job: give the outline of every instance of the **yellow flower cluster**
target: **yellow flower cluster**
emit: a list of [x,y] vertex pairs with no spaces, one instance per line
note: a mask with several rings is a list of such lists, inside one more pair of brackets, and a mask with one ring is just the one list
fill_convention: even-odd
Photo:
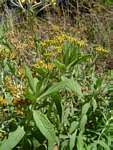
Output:
[[5,79],[5,84],[7,88],[10,92],[12,94],[13,98],[20,99],[23,94],[23,88],[25,88],[21,86],[23,85],[13,83],[12,78],[10,76],[6,76]]
[[23,67],[19,66],[18,70],[18,74],[21,78],[22,80],[25,76],[25,71]]
[[71,43],[72,43],[81,47],[81,48],[86,46],[87,44],[85,40],[80,40],[76,38],[70,36],[66,36],[66,40],[70,42]]
[[0,105],[6,105],[7,103],[6,99],[3,98],[3,96],[0,96]]
[[14,51],[12,51],[9,56],[10,59],[13,60],[11,59],[16,59],[17,55],[18,54]]
[[38,60],[35,64],[31,65],[34,67],[37,68],[46,68],[44,69],[52,70],[54,68],[54,64],[50,63],[47,63],[47,64],[43,61],[42,60]]
[[13,50],[11,50],[3,45],[0,45],[0,57],[1,59],[8,58],[12,60],[12,59],[16,59],[17,55],[17,54],[18,53]]
[[9,57],[10,51],[8,48],[3,45],[0,44],[0,58],[4,58]]
[[86,41],[77,39],[78,38],[75,38],[64,33],[61,34],[56,36],[52,39],[45,40],[41,42],[42,47],[46,48],[53,45],[54,46],[58,46],[56,47],[61,46],[62,46],[64,42],[65,41],[69,41],[69,42],[79,46],[81,47],[85,47],[87,45]]
[[95,50],[98,52],[104,53],[108,53],[110,52],[106,49],[100,46],[97,46],[96,48],[95,46]]

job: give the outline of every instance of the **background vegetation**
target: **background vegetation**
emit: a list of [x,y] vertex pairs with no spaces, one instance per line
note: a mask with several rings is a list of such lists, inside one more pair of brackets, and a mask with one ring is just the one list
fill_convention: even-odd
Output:
[[70,1],[63,0],[50,0],[46,1],[22,0],[15,1],[3,0],[0,3],[0,150],[52,150],[113,150],[113,69],[113,58],[112,54],[113,44],[112,39],[113,41],[113,4],[112,0],[68,0]]

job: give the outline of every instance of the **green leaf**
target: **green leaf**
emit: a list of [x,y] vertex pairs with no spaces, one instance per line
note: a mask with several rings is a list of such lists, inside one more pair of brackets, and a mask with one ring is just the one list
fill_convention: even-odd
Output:
[[55,132],[54,126],[53,125],[48,119],[46,116],[47,115],[45,115],[39,111],[35,111],[34,109],[33,114],[33,116],[36,123],[36,125],[44,136],[45,136],[48,141],[48,150],[52,150],[53,145],[57,143],[57,138]]
[[25,98],[29,100],[34,101],[36,100],[36,96],[35,98],[34,94],[30,88],[26,89],[26,90],[24,94]]
[[93,111],[94,113],[97,107],[97,103],[95,99],[93,97],[92,101]]
[[61,100],[61,96],[57,94],[57,95],[54,96],[53,100],[55,103],[57,110],[57,112],[61,121],[62,117],[62,109]]
[[65,65],[66,66],[67,66],[72,63],[72,62],[77,60],[78,59],[80,55],[80,51],[79,47],[73,44],[68,41],[64,43],[64,52],[63,50],[64,56],[63,61]]
[[71,135],[70,140],[69,147],[70,145],[70,150],[74,150],[73,149],[75,145],[75,142],[76,138],[77,130]]
[[20,141],[24,136],[25,134],[23,127],[18,127],[16,130],[16,131],[10,133],[8,137],[8,139],[5,139],[0,146],[0,150],[12,150]]
[[32,73],[30,69],[28,69],[30,68],[25,65],[25,72],[26,76],[28,79],[29,85],[31,89],[33,92],[34,94],[36,91],[36,89],[34,85],[34,78],[32,77]]
[[100,78],[98,79],[96,79],[94,86],[95,89],[100,88],[102,84],[103,80]]
[[92,143],[87,146],[87,150],[97,150],[97,144],[96,143]]
[[85,115],[88,111],[90,107],[90,103],[87,103],[83,105],[82,108],[82,115]]
[[90,55],[86,55],[81,57],[76,60],[76,59],[71,62],[68,66],[67,68],[69,69],[71,67],[77,64],[79,64],[88,60],[91,56]]
[[39,97],[37,98],[37,102],[38,101],[44,97],[53,93],[57,92],[61,90],[67,89],[68,91],[72,91],[76,94],[81,97],[83,97],[83,95],[81,91],[81,87],[78,83],[78,82],[73,79],[74,78],[69,79],[65,77],[62,77],[62,81],[58,83],[57,83],[49,88],[49,89],[44,92],[46,93],[44,93]]
[[83,133],[85,129],[85,126],[87,122],[87,117],[86,113],[87,113],[90,107],[90,103],[87,103],[83,105],[82,108],[82,112],[81,116],[80,125],[81,133]]
[[80,126],[81,132],[82,134],[85,130],[85,126],[87,122],[87,115],[83,115],[80,121]]
[[46,93],[43,93],[38,99],[37,97],[37,101],[38,101],[44,97],[48,95],[52,94],[61,90],[65,88],[65,82],[61,81],[62,82],[57,83],[54,85],[53,85],[44,92]]
[[69,129],[69,133],[73,134],[72,133],[78,128],[79,123],[77,121],[73,121],[71,124],[70,128]]
[[104,148],[104,150],[110,150],[110,147],[104,142],[106,141],[99,140],[101,141],[96,141],[94,142]]
[[67,77],[62,77],[62,79],[65,83],[65,88],[66,88],[71,91],[72,91],[76,94],[81,97],[83,97],[82,90],[81,92],[81,87],[77,81],[73,79],[73,76],[71,79],[65,78]]
[[55,60],[54,63],[58,69],[59,68],[61,70],[65,70],[65,65],[57,60]]
[[79,134],[77,138],[77,150],[84,150],[84,148],[83,135],[81,134]]

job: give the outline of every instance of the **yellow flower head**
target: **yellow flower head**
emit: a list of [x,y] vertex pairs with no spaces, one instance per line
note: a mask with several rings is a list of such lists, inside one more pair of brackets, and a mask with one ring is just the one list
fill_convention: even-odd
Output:
[[43,61],[42,60],[38,60],[33,66],[32,64],[33,67],[38,68],[44,68],[50,70],[52,70],[54,66],[52,63],[47,63],[47,64]]
[[100,46],[97,46],[96,48],[95,46],[95,50],[98,52],[104,53],[108,53],[110,52],[106,49]]

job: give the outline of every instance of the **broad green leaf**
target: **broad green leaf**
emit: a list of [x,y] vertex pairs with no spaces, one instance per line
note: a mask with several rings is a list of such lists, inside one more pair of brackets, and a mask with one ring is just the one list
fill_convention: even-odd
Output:
[[12,150],[21,140],[24,136],[25,134],[23,127],[18,127],[16,130],[16,131],[10,133],[8,137],[8,139],[5,139],[0,146],[0,150]]
[[80,126],[81,132],[82,134],[85,130],[85,126],[87,122],[87,115],[83,115],[80,121]]
[[39,97],[37,98],[37,102],[38,101],[44,97],[53,93],[57,92],[61,90],[67,89],[67,90],[72,92],[72,91],[76,94],[81,97],[83,97],[83,95],[81,91],[81,88],[77,81],[76,82],[73,78],[69,79],[65,77],[62,77],[62,81],[58,83],[57,83],[49,88],[49,89],[44,92],[46,93],[44,93]]
[[87,146],[87,150],[97,150],[97,144],[96,143],[92,143]]
[[83,133],[85,129],[85,126],[87,122],[87,115],[86,115],[90,107],[90,103],[87,103],[82,106],[82,111],[80,123],[80,127],[81,133]]
[[102,84],[103,80],[99,78],[97,79],[96,80],[94,86],[95,89],[100,88]]
[[65,70],[65,65],[57,60],[55,60],[54,63],[60,70]]
[[46,90],[45,93],[43,93],[38,99],[37,97],[37,101],[46,96],[59,91],[65,88],[65,82],[61,81],[62,82],[57,83],[49,88],[49,89]]
[[38,93],[37,89],[37,85],[39,82],[40,81],[36,78],[33,78],[33,86],[35,94],[37,91]]
[[69,141],[66,139],[61,143],[61,147],[60,150],[66,150],[68,146]]
[[82,115],[85,115],[88,111],[90,107],[90,103],[87,103],[83,105],[82,108]]
[[75,142],[76,138],[77,130],[71,135],[70,140],[69,147],[70,145],[70,150],[74,150],[73,149],[75,145]]
[[34,94],[30,88],[26,89],[26,90],[24,94],[25,98],[29,100],[34,101],[36,100],[36,98]]
[[69,131],[69,133],[71,133],[72,134],[77,128],[79,124],[77,121],[73,121],[71,124]]
[[81,134],[79,134],[77,138],[77,150],[86,150],[84,148],[83,135]]
[[55,103],[57,110],[57,112],[61,121],[62,117],[62,109],[61,100],[61,96],[57,94],[57,95],[54,96],[53,100]]
[[79,47],[67,41],[67,42],[64,43],[64,52],[63,50],[64,56],[63,61],[66,66],[67,66],[73,62],[74,61],[78,59],[80,55],[80,51]]
[[91,56],[89,55],[84,55],[86,56],[82,56],[76,60],[76,59],[71,62],[68,66],[68,69],[73,66],[77,64],[79,64],[88,60]]
[[94,142],[104,148],[104,150],[111,150],[109,146],[104,142],[106,141],[99,140],[101,141],[96,141]]
[[54,126],[53,125],[48,119],[46,116],[47,115],[45,115],[39,111],[35,111],[34,109],[33,113],[33,117],[36,123],[36,125],[44,136],[45,136],[48,141],[48,150],[52,150],[53,145],[57,143],[57,138],[55,132]]
[[39,82],[41,82],[40,90],[39,88],[40,94],[41,94],[42,92],[43,94],[46,89],[48,85],[48,78],[46,76],[46,79],[45,79]]
[[65,83],[65,88],[68,88],[66,89],[74,92],[74,93],[81,97],[83,97],[83,94],[82,93],[80,84],[75,80],[74,81],[73,76],[71,79],[65,78],[67,77],[62,77],[62,79]]
[[92,101],[93,111],[94,113],[97,107],[97,103],[95,99],[93,97]]
[[25,65],[25,72],[26,76],[28,79],[29,85],[31,89],[33,92],[34,94],[36,90],[36,89],[34,85],[34,78],[32,76],[31,70],[29,69],[30,68]]

